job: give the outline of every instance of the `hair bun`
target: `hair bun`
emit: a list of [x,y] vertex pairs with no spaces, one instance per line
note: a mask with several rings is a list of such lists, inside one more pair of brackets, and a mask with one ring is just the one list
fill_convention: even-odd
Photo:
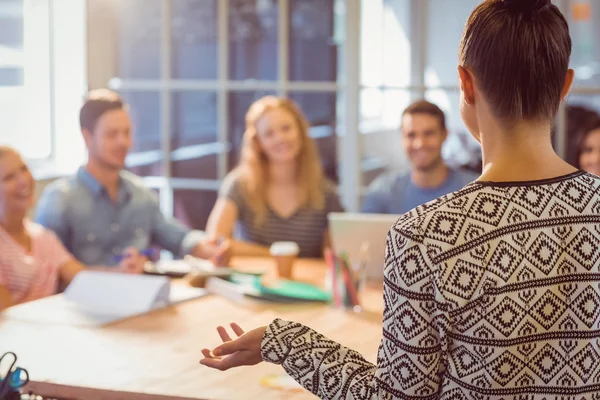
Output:
[[551,0],[503,0],[506,7],[514,12],[518,13],[527,14],[531,15],[540,11],[551,4]]

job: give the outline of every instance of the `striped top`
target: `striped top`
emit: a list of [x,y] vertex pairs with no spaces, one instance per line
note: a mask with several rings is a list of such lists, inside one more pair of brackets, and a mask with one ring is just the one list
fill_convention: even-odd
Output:
[[56,293],[59,281],[60,267],[73,258],[67,251],[54,233],[33,222],[26,220],[25,227],[31,238],[31,252],[28,252],[7,233],[4,229],[0,226],[0,286],[6,287],[11,294],[13,302],[17,304],[45,297]]
[[344,211],[333,184],[326,182],[325,187],[325,207],[321,210],[313,209],[305,207],[298,210],[287,218],[281,217],[268,207],[265,222],[259,226],[255,225],[254,220],[255,214],[246,200],[243,187],[238,175],[234,172],[228,175],[224,181],[220,191],[220,197],[229,199],[237,206],[239,214],[235,235],[238,239],[266,246],[278,241],[294,241],[300,246],[300,257],[307,257],[318,258],[322,257],[324,238],[328,225],[327,214],[331,212],[337,212]]
[[287,372],[306,388],[324,399],[515,400],[600,399],[600,178],[582,171],[561,177],[534,182],[475,182],[458,191],[416,208],[401,217],[388,233],[384,287],[383,333],[376,366],[356,352],[330,340],[299,323],[276,320],[269,326],[262,342],[262,356],[264,360],[283,365]]

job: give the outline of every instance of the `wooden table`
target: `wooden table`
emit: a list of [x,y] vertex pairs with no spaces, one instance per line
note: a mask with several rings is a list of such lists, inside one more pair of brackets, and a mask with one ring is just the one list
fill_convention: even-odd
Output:
[[[209,369],[198,364],[203,346],[211,348],[220,343],[214,327],[234,321],[247,329],[267,324],[276,317],[302,322],[341,343],[362,352],[368,360],[374,362],[381,335],[381,316],[383,305],[380,285],[370,285],[362,292],[363,312],[342,311],[325,304],[280,304],[248,302],[238,303],[213,295],[98,328],[87,328],[24,322],[0,316],[0,353],[10,350],[17,353],[20,365],[28,369],[33,382],[29,387],[43,392],[49,390],[57,391],[54,395],[74,395],[93,400],[115,398],[153,398],[149,395],[172,398],[217,399],[305,399],[315,397],[307,392],[286,392],[263,387],[259,381],[268,374],[284,374],[280,366],[265,363],[252,367],[239,368],[224,372]],[[315,260],[301,260],[295,268],[295,279],[323,284],[326,268],[323,262]],[[238,258],[233,261],[234,267],[248,270],[273,269],[272,260],[257,258]],[[99,391],[86,391],[87,388],[128,392],[118,394]],[[82,388],[74,391],[71,386]]]

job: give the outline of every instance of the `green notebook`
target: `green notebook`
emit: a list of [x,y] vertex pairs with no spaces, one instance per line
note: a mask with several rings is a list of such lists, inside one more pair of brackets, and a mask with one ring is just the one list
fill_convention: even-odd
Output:
[[329,302],[331,297],[330,293],[310,284],[288,280],[281,280],[277,282],[275,286],[264,286],[261,282],[260,276],[233,273],[229,278],[229,281],[252,289],[245,294],[266,300],[282,302]]

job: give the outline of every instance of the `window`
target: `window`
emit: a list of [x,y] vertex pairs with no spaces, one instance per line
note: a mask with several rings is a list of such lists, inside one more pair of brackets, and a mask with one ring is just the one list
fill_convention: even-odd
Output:
[[361,0],[361,33],[360,44],[361,48],[360,105],[360,119],[359,124],[361,135],[362,162],[360,169],[363,188],[386,169],[399,170],[407,169],[407,162],[401,148],[400,138],[398,128],[402,111],[418,94],[413,87],[418,84],[412,73],[415,68],[414,46],[419,46],[413,42],[416,38],[412,30],[411,20],[414,16],[414,0],[377,0],[371,1]]
[[49,15],[48,2],[28,2],[24,0],[8,0],[0,2],[0,119],[8,124],[2,128],[8,134],[4,135],[8,144],[20,150],[26,158],[31,160],[48,158],[52,152],[50,102],[50,43],[48,38],[49,26]]
[[168,215],[177,216],[190,226],[203,229],[215,200],[221,180],[238,162],[246,111],[254,100],[268,94],[287,95],[298,101],[312,124],[311,135],[316,139],[328,177],[337,179],[337,146],[339,95],[338,81],[340,42],[340,23],[344,22],[342,0],[132,0],[112,2],[89,0],[90,35],[97,47],[102,38],[111,38],[114,48],[95,57],[114,60],[113,65],[90,65],[90,79],[96,87],[108,86],[120,93],[129,104],[134,124],[134,146],[127,160],[128,168],[144,178],[147,184],[160,190],[162,210]]
[[[575,138],[569,137],[568,133],[576,134],[579,130],[578,125],[585,124],[590,114],[600,115],[600,45],[597,39],[600,34],[600,0],[572,0],[565,4],[566,12],[569,18],[570,33],[572,37],[573,47],[571,59],[571,66],[575,72],[575,80],[571,91],[568,97],[564,111],[561,115],[567,118],[559,118],[559,132],[562,127],[564,134],[555,135],[555,147],[564,154],[576,145]],[[569,161],[576,162],[571,159]]]
[[77,113],[85,87],[85,39],[84,0],[65,2],[51,2],[43,0],[2,0],[0,4],[0,119],[5,124],[3,142],[18,149],[29,162],[36,176],[43,176],[61,171],[72,171],[85,157],[78,127]]
[[597,39],[600,34],[600,0],[573,0],[569,2],[569,10],[567,10],[569,17],[570,32],[572,37],[573,45],[573,49],[571,59],[571,65],[575,72],[575,88],[589,88],[600,89],[600,45]]
[[450,134],[443,150],[443,155],[447,162],[454,166],[463,166],[467,164],[479,165],[479,146],[465,129],[459,115],[457,66],[458,62],[458,46],[465,21],[479,0],[378,0],[370,1],[362,0],[361,73],[360,130],[363,135],[362,148],[362,180],[363,188],[385,170],[408,171],[409,164],[401,144],[399,129],[402,111],[413,101],[424,98],[437,104],[446,114]]

